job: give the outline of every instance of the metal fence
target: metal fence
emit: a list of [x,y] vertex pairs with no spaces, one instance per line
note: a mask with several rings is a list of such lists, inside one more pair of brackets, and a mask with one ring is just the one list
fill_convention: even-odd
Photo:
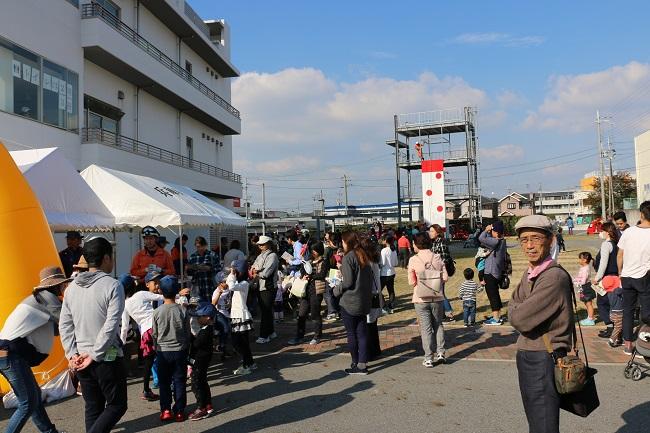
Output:
[[99,18],[109,25],[133,43],[170,70],[219,105],[236,118],[240,119],[240,112],[186,70],[124,23],[97,3],[82,4],[81,18]]
[[[468,159],[467,150],[446,150],[441,152],[434,152],[424,153],[424,158],[428,160],[437,160],[441,159],[445,161],[464,161]],[[399,157],[399,164],[418,164],[421,162],[420,158],[413,154],[414,151],[411,152],[410,159],[407,156],[405,151],[401,151]]]
[[82,128],[82,143],[99,143],[113,147],[132,153],[168,163],[173,165],[190,169],[199,172],[224,179],[241,184],[241,175],[180,155],[158,147],[116,134],[112,132],[97,128]]
[[463,109],[448,109],[446,110],[441,110],[433,111],[402,114],[398,114],[398,128],[413,126],[426,126],[465,122],[465,115]]

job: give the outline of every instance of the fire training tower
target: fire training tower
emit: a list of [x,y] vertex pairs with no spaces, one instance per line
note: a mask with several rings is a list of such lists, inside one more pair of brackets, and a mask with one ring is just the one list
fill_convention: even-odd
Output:
[[[422,201],[420,183],[414,180],[412,174],[422,170],[422,160],[444,160],[445,180],[445,202],[453,205],[456,210],[461,209],[457,219],[466,220],[472,229],[481,221],[481,197],[478,176],[478,142],[475,123],[477,111],[473,106],[464,108],[394,115],[394,138],[385,142],[395,149],[396,187],[398,208],[398,225],[402,224],[402,204],[407,205],[409,209],[409,220],[413,220],[412,203]],[[415,176],[419,182],[421,177]]]

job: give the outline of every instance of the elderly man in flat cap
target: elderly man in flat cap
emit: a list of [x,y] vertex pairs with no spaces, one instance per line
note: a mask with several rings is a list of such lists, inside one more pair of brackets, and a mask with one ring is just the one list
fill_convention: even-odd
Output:
[[[530,215],[519,220],[515,226],[521,248],[528,261],[528,267],[513,293],[509,306],[510,323],[520,334],[516,344],[517,348],[516,362],[518,371],[520,392],[531,433],[559,433],[559,412],[560,398],[555,386],[554,375],[555,359],[566,356],[572,345],[572,334],[574,327],[574,318],[572,304],[572,280],[568,273],[551,258],[550,250],[553,239],[553,228],[550,219],[543,215]],[[549,353],[545,339],[551,346],[553,352]]]

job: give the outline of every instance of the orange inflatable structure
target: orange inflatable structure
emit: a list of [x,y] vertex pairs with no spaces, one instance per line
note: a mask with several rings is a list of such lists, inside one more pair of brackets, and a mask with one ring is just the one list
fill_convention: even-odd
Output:
[[[41,205],[4,145],[0,143],[0,220],[0,277],[2,281],[0,292],[0,328],[17,304],[30,294],[39,281],[39,271],[46,266],[61,265],[55,244]],[[42,385],[68,367],[60,340],[56,337],[49,357],[40,365],[33,369],[37,381]],[[0,393],[5,394],[11,390],[9,384],[0,375]]]

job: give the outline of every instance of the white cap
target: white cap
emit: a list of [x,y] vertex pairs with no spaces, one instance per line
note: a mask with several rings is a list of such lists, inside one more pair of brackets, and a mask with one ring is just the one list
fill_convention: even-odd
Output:
[[263,235],[261,236],[260,236],[258,241],[257,244],[259,245],[263,245],[272,242],[272,240],[270,237]]

